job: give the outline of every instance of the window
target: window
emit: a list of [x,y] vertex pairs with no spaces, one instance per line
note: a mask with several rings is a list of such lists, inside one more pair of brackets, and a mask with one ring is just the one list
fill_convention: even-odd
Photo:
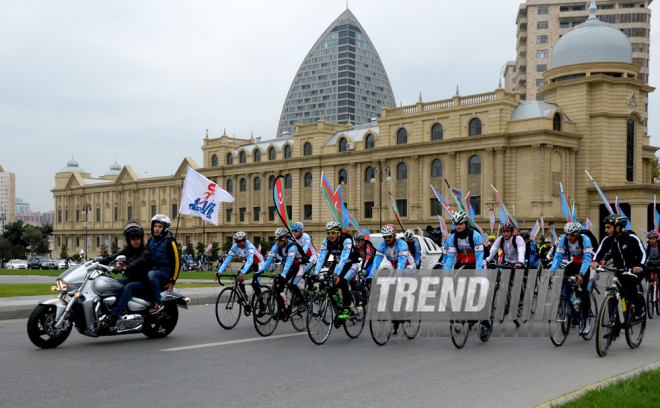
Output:
[[246,154],[243,150],[240,154],[240,160],[239,160],[241,164],[246,163]]
[[366,149],[370,149],[375,147],[375,137],[371,134],[369,134],[366,139]]
[[560,28],[570,28],[570,22],[562,22],[564,21],[560,22]]
[[635,4],[633,3],[629,3],[627,4],[622,4],[622,8],[634,8],[635,6]]
[[291,145],[286,145],[285,149],[284,150],[284,158],[286,159],[291,158],[292,152],[292,150]]
[[274,185],[276,180],[276,177],[274,176],[270,176],[269,181],[269,189],[272,190],[273,190]]
[[261,187],[261,181],[260,177],[256,177],[254,180],[253,185],[254,183],[253,190],[254,191],[260,191]]
[[348,179],[347,175],[347,171],[345,169],[341,169],[339,173],[339,180],[338,180],[340,185],[347,184]]
[[312,220],[312,205],[304,205],[304,219],[307,220]]
[[537,53],[537,58],[547,58],[548,56],[548,51],[546,50],[538,50]]
[[572,11],[583,11],[585,10],[585,6],[573,6],[572,9]]
[[239,186],[240,186],[240,192],[244,192],[247,191],[247,180],[245,178],[241,178]]
[[470,198],[470,204],[471,206],[474,210],[475,215],[481,215],[481,197],[479,196],[475,196]]
[[233,163],[233,156],[230,152],[227,156],[227,165],[232,165]]
[[576,22],[572,22],[572,27],[575,27],[579,25],[580,23],[581,25],[581,22],[575,21]]
[[269,160],[275,160],[276,158],[276,151],[274,147],[271,147],[268,152],[269,158]]
[[569,7],[567,6],[560,6],[560,12],[567,12],[569,11]]
[[371,181],[371,180],[375,178],[375,172],[373,167],[369,166],[366,170],[365,175],[365,183],[370,183]]
[[536,71],[539,72],[545,72],[547,69],[547,64],[540,64],[535,67],[537,68]]
[[274,206],[269,206],[269,221],[274,221],[275,219],[276,207]]
[[244,222],[245,220],[246,208],[239,208],[239,220],[240,222]]
[[397,166],[397,179],[400,180],[407,179],[407,167],[406,163],[402,162]]
[[258,222],[259,220],[259,214],[261,210],[261,208],[259,207],[253,207],[253,221]]
[[172,209],[171,218],[174,219],[177,215],[177,204],[172,204]]
[[304,182],[304,187],[312,187],[312,176],[311,172],[307,172],[305,175]]
[[151,208],[151,217],[153,218],[155,216],[157,212],[156,205],[152,205]]
[[132,220],[133,216],[133,211],[132,206],[129,206],[128,208],[127,215],[128,213],[127,217],[129,221]]
[[516,73],[517,71],[517,66],[514,66],[513,69],[513,73]]
[[553,130],[557,131],[561,131],[561,117],[559,113],[556,113],[553,117]]
[[212,157],[211,164],[212,167],[214,167],[218,166],[218,160],[217,155],[214,154]]
[[339,151],[342,152],[348,151],[347,150],[347,139],[342,137],[339,143]]
[[432,163],[431,169],[432,171],[431,177],[441,177],[443,174],[443,165],[441,160],[437,159],[435,159]]
[[434,125],[432,129],[432,140],[442,140],[443,138],[443,129],[441,124],[438,123]]
[[627,149],[626,160],[627,164],[626,171],[626,180],[632,182],[634,179],[633,175],[634,165],[634,156],[635,122],[631,119],[627,119]]
[[260,162],[261,160],[261,152],[258,148],[255,150],[254,157],[254,162]]
[[233,180],[229,179],[228,181],[227,179],[226,186],[227,192],[232,193],[233,193]]
[[544,43],[548,43],[548,36],[546,35],[539,35],[541,36],[537,36],[537,43],[541,44]]
[[[118,219],[118,207],[114,207],[114,220],[117,221]],[[67,221],[68,219],[68,209],[67,211]]]
[[405,128],[402,128],[398,131],[397,136],[397,144],[407,144],[407,132]]
[[230,209],[226,209],[226,222],[229,223],[231,222],[231,217],[233,210],[232,208],[228,208]]
[[76,247],[79,247],[80,245],[80,237],[76,237]]
[[97,236],[96,239],[96,247],[100,247],[100,237]]
[[58,210],[58,222],[61,223],[62,221],[62,210]]
[[292,188],[292,177],[289,173],[285,178],[285,188],[288,189]]
[[99,222],[101,221],[101,210],[100,208],[96,208],[96,221]]
[[442,210],[440,205],[440,201],[436,198],[431,198],[431,207],[430,205],[431,211],[431,216],[435,216],[442,215]]
[[[76,209],[76,222],[79,222],[80,220],[80,210],[78,209]],[[130,217],[129,218],[130,220]]]
[[539,6],[537,10],[537,14],[542,15],[547,15],[548,13],[548,7],[546,6]]
[[396,204],[399,211],[401,217],[407,217],[407,200],[405,199],[401,199],[403,200],[396,200]]
[[547,29],[548,27],[548,21],[541,21],[537,22],[537,29]]
[[312,154],[312,146],[310,142],[306,142],[304,146],[304,156],[311,156]]
[[480,119],[476,118],[475,118],[470,122],[469,129],[469,134],[470,136],[481,135],[481,129],[482,125]]
[[286,210],[288,218],[290,219],[294,218],[292,216],[292,206],[288,205],[287,207],[286,205]]
[[481,174],[481,160],[479,156],[475,155],[470,158],[469,163],[469,174]]
[[545,83],[544,79],[537,79],[536,82],[536,86],[539,87],[540,87],[545,85]]
[[374,202],[367,202],[363,203],[365,204],[364,218],[373,218],[373,212]]

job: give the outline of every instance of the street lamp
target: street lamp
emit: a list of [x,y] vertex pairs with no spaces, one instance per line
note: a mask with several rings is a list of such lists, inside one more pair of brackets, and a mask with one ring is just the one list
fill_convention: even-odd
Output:
[[[382,229],[382,190],[383,176],[383,172],[386,171],[387,173],[386,181],[389,182],[392,180],[391,176],[390,167],[387,165],[383,166],[381,163],[378,168],[374,168],[374,173],[379,173],[380,191],[379,195],[380,199],[379,206],[379,217],[380,229]],[[375,184],[376,182],[375,176],[371,178],[370,183]]]
[[85,230],[85,238],[84,245],[85,251],[84,249],[85,259],[88,257],[87,248],[88,220],[88,214],[90,210],[91,212],[91,204],[87,203],[83,205],[83,210],[85,214],[85,220],[84,224]]

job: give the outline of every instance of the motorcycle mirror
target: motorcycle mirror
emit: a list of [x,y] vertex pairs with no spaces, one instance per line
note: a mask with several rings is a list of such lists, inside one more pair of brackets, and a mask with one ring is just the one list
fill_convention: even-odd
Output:
[[118,256],[115,260],[117,262],[122,263],[126,261],[126,257],[123,255]]

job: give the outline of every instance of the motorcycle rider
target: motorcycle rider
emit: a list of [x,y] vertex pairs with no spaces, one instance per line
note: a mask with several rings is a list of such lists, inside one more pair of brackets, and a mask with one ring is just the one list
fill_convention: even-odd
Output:
[[125,277],[116,280],[125,285],[122,294],[115,304],[112,314],[104,319],[105,323],[112,328],[114,328],[118,319],[136,290],[147,288],[149,284],[147,275],[151,268],[151,254],[149,248],[144,242],[144,231],[138,221],[131,221],[126,226],[123,233],[128,244],[117,253],[106,257],[101,257],[97,258],[99,263],[106,265],[112,262],[120,255],[124,255],[126,260],[123,266],[115,266],[113,273],[124,273]]
[[154,298],[154,303],[148,313],[155,314],[161,311],[163,307],[161,296],[161,286],[164,286],[171,293],[180,272],[179,255],[176,241],[173,234],[170,230],[171,223],[170,218],[162,214],[156,214],[151,221],[151,227],[152,237],[148,242],[149,249],[151,253],[152,266],[152,270],[148,272],[148,279],[150,283]]

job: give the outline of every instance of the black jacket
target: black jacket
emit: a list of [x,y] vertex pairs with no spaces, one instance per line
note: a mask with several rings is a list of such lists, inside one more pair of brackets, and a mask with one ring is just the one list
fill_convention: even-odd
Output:
[[115,260],[118,256],[123,255],[126,257],[126,261],[123,266],[126,268],[125,274],[127,279],[125,283],[128,282],[135,281],[148,282],[147,274],[151,269],[151,256],[149,248],[143,242],[140,247],[134,248],[129,244],[118,252],[118,253],[104,257],[99,263],[107,265]]
[[595,262],[602,261],[606,253],[611,252],[611,254],[615,267],[619,269],[631,269],[635,267],[642,267],[646,261],[646,253],[643,245],[640,239],[634,234],[629,231],[624,231],[617,237],[606,237],[602,240],[595,257]]

